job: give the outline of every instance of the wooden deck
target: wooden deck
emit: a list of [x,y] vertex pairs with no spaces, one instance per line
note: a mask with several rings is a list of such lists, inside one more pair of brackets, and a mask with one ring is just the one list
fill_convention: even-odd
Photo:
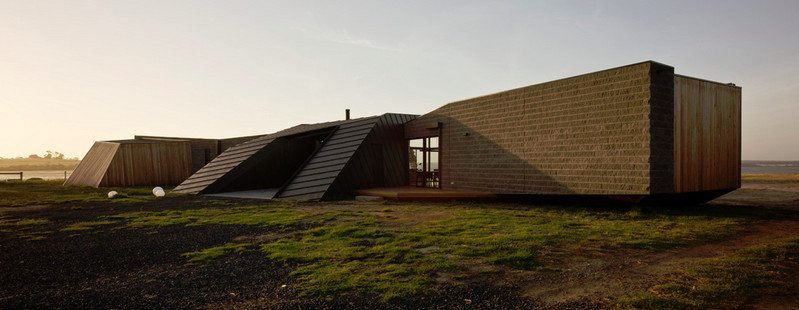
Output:
[[486,192],[462,191],[446,190],[412,186],[403,186],[399,187],[391,187],[364,189],[355,191],[358,195],[382,197],[386,199],[397,200],[467,200],[493,198],[496,196],[492,193]]

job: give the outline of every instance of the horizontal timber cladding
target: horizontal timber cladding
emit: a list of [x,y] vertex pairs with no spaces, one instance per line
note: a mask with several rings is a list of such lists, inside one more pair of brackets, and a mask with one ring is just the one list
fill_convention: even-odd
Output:
[[283,189],[277,196],[281,198],[308,200],[330,199],[350,195],[354,189],[371,187],[403,185],[407,171],[407,146],[403,136],[403,124],[417,116],[401,114],[385,114],[381,116],[349,121],[341,124]]
[[108,167],[113,159],[116,152],[119,147],[119,143],[107,142],[95,142],[66,181],[65,185],[87,186],[98,187],[102,181]]
[[109,165],[99,186],[130,186],[153,185],[172,185],[180,183],[191,175],[191,147],[189,142],[167,141],[152,141],[141,143],[120,143],[112,161]]
[[714,190],[728,190],[740,188],[741,144],[741,88],[684,76],[676,75],[674,81],[674,113],[675,117],[674,128],[674,161],[675,171],[674,175],[675,191],[680,192],[690,192]]
[[[405,135],[407,139],[441,135],[441,185],[443,189],[485,191],[502,194],[647,194],[671,186],[671,154],[670,141],[672,116],[669,110],[671,95],[661,89],[664,80],[673,80],[673,68],[653,62],[646,62],[520,88],[448,104],[405,124]],[[651,188],[654,179],[668,183],[655,189]],[[660,152],[667,148],[666,155],[652,154],[656,148]]]
[[357,189],[362,189],[380,187],[390,187],[406,185],[408,169],[408,145],[404,138],[404,124],[416,117],[415,115],[399,114],[386,114],[379,118],[374,130],[367,137],[364,142],[351,159],[341,171],[322,199],[334,199],[349,195]]
[[228,138],[219,140],[219,150],[218,150],[220,154],[229,148],[248,141],[261,137],[263,135],[260,135],[256,136],[250,136],[240,137]]
[[[233,170],[250,160],[259,160],[252,157],[266,147],[276,139],[278,138],[320,130],[327,128],[334,128],[345,121],[330,122],[314,124],[304,124],[296,126],[271,134],[261,136],[236,145],[229,148],[223,152],[218,156],[175,188],[175,192],[196,194],[201,193],[211,193],[204,190],[216,182],[226,180],[222,177],[232,172],[237,173]],[[215,189],[211,186],[210,190]]]

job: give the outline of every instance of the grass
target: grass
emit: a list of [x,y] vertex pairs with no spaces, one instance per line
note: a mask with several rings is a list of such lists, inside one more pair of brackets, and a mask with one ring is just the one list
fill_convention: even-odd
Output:
[[170,210],[151,212],[130,212],[106,217],[106,219],[116,219],[127,220],[127,227],[136,228],[178,225],[193,226],[214,224],[225,225],[254,225],[286,227],[297,223],[310,215],[306,213],[293,210],[283,206],[245,206],[241,207],[209,208],[179,210]]
[[189,264],[204,264],[213,261],[213,260],[233,253],[240,254],[244,253],[252,245],[247,243],[227,243],[223,245],[193,252],[183,253],[182,256],[187,257]]
[[0,217],[0,233],[5,233],[14,234],[19,237],[29,241],[45,239],[45,235],[49,234],[49,231],[34,231],[39,227],[46,225],[51,224],[51,220],[44,218],[30,218],[12,219],[5,217]]
[[78,231],[91,230],[102,226],[106,226],[115,224],[118,222],[105,220],[99,220],[101,221],[96,221],[80,222],[74,223],[60,230],[63,231]]
[[430,281],[429,274],[434,271],[451,268],[451,263],[440,254],[424,254],[417,249],[413,243],[375,227],[378,223],[368,218],[353,222],[347,221],[319,227],[308,230],[298,239],[285,239],[262,245],[261,250],[267,253],[270,258],[280,261],[289,261],[301,264],[292,274],[302,281],[303,293],[311,295],[325,295],[329,296],[343,292],[356,291],[379,294],[386,299],[418,293],[425,288]]
[[34,218],[32,219],[0,219],[0,227],[23,227],[30,226],[45,225],[50,223],[50,220],[42,218]]
[[357,211],[326,208],[325,212],[336,215],[320,226],[304,231],[296,237],[286,238],[260,245],[271,259],[299,264],[293,275],[302,281],[301,286],[306,294],[331,296],[348,291],[375,293],[387,299],[418,293],[430,284],[434,275],[443,272],[463,276],[463,271],[474,262],[519,270],[540,270],[558,267],[545,265],[539,257],[565,255],[575,248],[597,251],[622,248],[659,250],[720,239],[736,232],[744,220],[693,215],[680,216],[634,212],[601,212],[585,209],[568,210],[553,208],[500,209],[479,205],[460,206],[443,204],[432,206],[406,204],[393,206],[391,213],[374,207]]
[[795,279],[780,279],[786,273],[789,263],[795,264],[799,256],[799,237],[790,237],[772,241],[767,244],[741,249],[731,254],[699,260],[667,281],[654,287],[647,293],[637,295],[620,301],[620,306],[639,309],[653,309],[718,308],[732,308],[744,301],[750,300],[762,294],[771,287],[780,287],[780,281],[795,281]]
[[[0,182],[0,206],[6,206],[15,207],[32,205],[55,204],[74,202],[101,202],[105,201],[124,202],[141,202],[150,201],[156,199],[149,187],[125,188],[99,188],[72,186],[60,186],[64,181],[40,181],[36,182]],[[108,199],[107,192],[114,190],[122,194],[119,199]],[[171,193],[168,195],[177,195]]]
[[[417,294],[429,290],[439,276],[452,279],[467,279],[478,270],[489,272],[509,271],[519,274],[561,270],[555,262],[565,260],[577,253],[647,253],[727,239],[751,223],[785,217],[788,211],[741,206],[715,205],[647,209],[589,208],[585,207],[507,204],[441,203],[434,204],[381,202],[361,203],[300,203],[277,201],[245,206],[198,199],[187,202],[203,205],[158,211],[128,212],[70,224],[63,231],[89,230],[118,223],[130,229],[170,226],[239,225],[273,227],[278,230],[268,230],[262,238],[232,239],[225,244],[182,254],[190,264],[204,264],[228,255],[256,253],[294,268],[293,274],[303,295],[331,297],[352,292],[375,294],[386,300]],[[774,271],[769,264],[793,255],[794,247],[795,239],[700,262],[649,292],[626,299],[619,305],[633,307],[707,307],[726,295],[751,296],[747,289],[766,285]],[[65,201],[110,202],[104,195],[109,189],[62,187],[55,184],[23,184],[16,186],[0,185],[0,192],[11,196],[0,195],[0,204],[18,201]],[[48,224],[48,219],[12,219],[0,217],[0,230]],[[145,204],[154,199],[149,189],[118,189],[133,201]],[[30,193],[43,192],[41,198]],[[28,238],[44,238],[41,234]]]

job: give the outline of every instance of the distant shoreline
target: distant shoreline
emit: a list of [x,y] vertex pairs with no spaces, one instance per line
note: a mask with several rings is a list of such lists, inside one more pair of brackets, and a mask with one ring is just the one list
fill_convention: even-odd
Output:
[[0,171],[8,171],[12,172],[25,171],[50,171],[55,170],[70,171],[75,169],[80,162],[79,160],[73,159],[36,158],[16,158],[12,159],[0,159]]

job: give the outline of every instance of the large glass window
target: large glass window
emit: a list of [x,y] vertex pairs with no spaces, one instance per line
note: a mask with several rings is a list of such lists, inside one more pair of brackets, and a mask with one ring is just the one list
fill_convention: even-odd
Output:
[[439,137],[430,137],[426,138],[409,140],[409,181],[411,185],[426,187],[440,188],[440,176]]

